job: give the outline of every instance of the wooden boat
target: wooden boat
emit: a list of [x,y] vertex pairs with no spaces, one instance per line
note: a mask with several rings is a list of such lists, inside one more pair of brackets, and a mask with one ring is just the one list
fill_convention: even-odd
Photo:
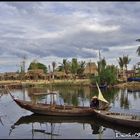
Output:
[[[34,103],[31,101],[26,101],[18,99],[17,99],[11,94],[9,89],[8,88],[7,86],[6,88],[14,101],[22,108],[23,108],[37,114],[45,115],[58,116],[92,116],[94,112],[94,110],[92,108],[84,106],[78,106],[62,105],[58,105],[51,103],[52,104],[38,103]],[[99,108],[103,110],[110,108],[109,107],[108,105],[104,105]],[[99,96],[100,98],[101,96],[103,101],[108,103],[103,97],[99,91]]]
[[107,111],[103,110],[105,111],[101,110],[94,110],[94,114],[95,114],[97,118],[103,121],[109,122],[115,125],[121,125],[119,126],[129,127],[136,128],[140,129],[140,116],[131,114],[120,113],[116,112]]
[[68,105],[60,105],[52,104],[38,103],[34,103],[31,101],[26,101],[18,99],[17,99],[11,94],[9,89],[7,87],[7,91],[8,90],[10,95],[12,98],[20,107],[30,111],[34,113],[43,115],[56,116],[91,116],[93,113],[93,109],[89,107],[85,107],[77,106],[76,107]]
[[72,106],[56,105],[55,104],[49,105],[51,104],[38,103],[34,104],[30,101],[25,101],[14,98],[13,99],[20,107],[30,111],[37,114],[47,115],[58,116],[91,116],[93,113],[93,109],[89,107],[79,107],[81,106],[76,107]]

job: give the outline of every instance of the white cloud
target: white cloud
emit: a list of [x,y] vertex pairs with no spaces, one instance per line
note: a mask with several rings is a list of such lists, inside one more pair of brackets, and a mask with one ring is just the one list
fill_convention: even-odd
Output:
[[118,26],[113,25],[115,26],[110,26],[102,25],[95,23],[83,23],[82,26],[83,29],[86,29],[90,31],[97,32],[111,32],[119,30],[119,26],[117,25]]
[[[47,57],[47,59],[52,59],[51,56],[55,56],[57,58],[56,61],[64,58],[68,58],[77,57],[80,59],[87,60],[91,59],[96,61],[98,58],[97,52],[100,48],[102,55],[107,58],[109,62],[115,63],[116,58],[124,54],[128,55],[132,57],[132,65],[140,60],[136,53],[137,46],[139,46],[139,42],[134,41],[139,37],[140,30],[139,26],[140,20],[139,18],[140,6],[138,2],[131,3],[127,2],[84,2],[2,2],[0,5],[0,52],[1,56],[6,55],[4,54],[19,58],[19,61],[25,54],[30,61],[36,57],[40,57],[40,60]],[[5,66],[6,61],[11,63],[7,63],[7,65],[13,64],[12,63],[12,60],[8,61],[8,56],[7,59],[1,59],[1,65]],[[15,62],[13,58],[13,63],[15,66]]]

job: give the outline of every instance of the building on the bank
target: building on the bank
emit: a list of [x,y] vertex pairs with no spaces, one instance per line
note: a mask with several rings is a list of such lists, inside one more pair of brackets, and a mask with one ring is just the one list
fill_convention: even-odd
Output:
[[129,70],[125,71],[125,72],[127,76],[127,78],[132,77],[134,77],[136,75],[136,71],[134,70]]
[[98,75],[98,69],[95,63],[93,62],[89,62],[88,64],[87,62],[84,72],[84,74],[87,75],[91,74],[92,75]]
[[19,79],[20,76],[19,73],[15,72],[5,72],[3,75],[3,80],[15,80]]
[[57,79],[65,79],[67,75],[66,74],[65,72],[61,71],[55,71],[54,74],[54,78]]
[[45,80],[47,76],[46,75],[43,70],[44,69],[36,69],[32,70],[28,70],[28,71],[25,75],[25,79],[36,80],[42,79]]

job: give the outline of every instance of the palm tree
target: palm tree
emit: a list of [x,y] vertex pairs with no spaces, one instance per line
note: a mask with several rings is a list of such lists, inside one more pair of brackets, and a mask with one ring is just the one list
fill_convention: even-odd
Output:
[[123,60],[126,71],[126,79],[127,77],[127,66],[130,62],[131,60],[128,56],[127,54],[127,56],[123,56]]
[[71,67],[71,71],[73,75],[73,78],[76,79],[77,71],[79,67],[77,60],[77,58],[72,58]]
[[56,62],[54,61],[52,62],[53,72],[53,81],[54,79],[54,70],[56,66]]
[[105,69],[106,65],[106,61],[104,57],[103,60],[102,58],[99,62],[98,60],[98,73],[100,74],[101,71]]
[[121,69],[123,70],[124,64],[122,56],[121,58],[120,56],[118,62]]
[[[136,51],[139,57],[140,55],[140,47],[139,45]],[[140,42],[140,39],[135,40]]]
[[79,64],[79,68],[77,69],[77,73],[80,78],[83,74],[85,69],[85,61],[82,61],[77,64]]
[[50,65],[48,65],[49,75],[49,80],[51,80],[51,70]]
[[66,76],[68,74],[69,64],[68,65],[67,59],[63,59],[63,65]]
[[127,56],[123,56],[123,62],[126,69],[127,72],[127,65],[129,64],[131,60],[128,56],[127,54]]
[[140,46],[138,46],[137,51],[136,51],[139,57],[140,55]]
[[124,72],[123,67],[124,69],[124,64],[123,57],[119,57],[118,61],[121,71],[122,69],[122,73],[123,75],[122,76],[124,77]]
[[[125,68],[127,73],[127,66],[130,62],[131,60],[128,56],[127,54],[127,56],[119,57],[119,58],[118,62],[121,69],[123,70],[124,66]],[[124,70],[123,72],[123,77],[124,75]],[[127,79],[127,74],[126,77]]]

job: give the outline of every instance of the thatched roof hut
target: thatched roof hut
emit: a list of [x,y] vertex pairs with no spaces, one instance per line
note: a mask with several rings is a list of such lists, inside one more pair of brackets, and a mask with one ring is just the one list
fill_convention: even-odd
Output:
[[94,62],[91,62],[87,63],[87,64],[85,68],[84,73],[84,74],[88,75],[86,74],[91,74],[98,75],[98,70],[96,64]]

